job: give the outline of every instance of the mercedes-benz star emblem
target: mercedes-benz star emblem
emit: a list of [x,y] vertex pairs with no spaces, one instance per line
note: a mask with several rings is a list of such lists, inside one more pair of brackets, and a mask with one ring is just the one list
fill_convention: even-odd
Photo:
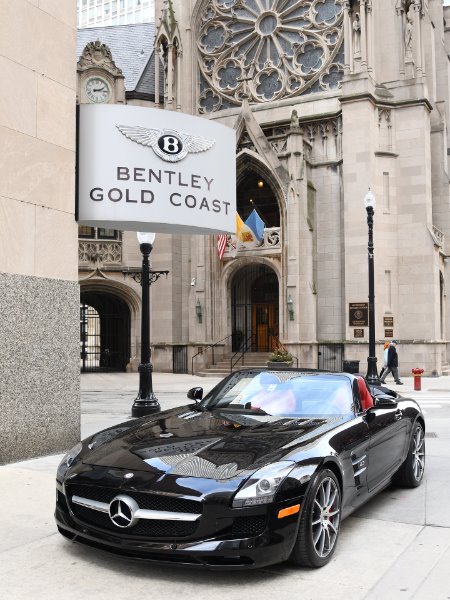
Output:
[[123,135],[134,142],[144,146],[151,147],[157,156],[168,162],[177,162],[186,157],[188,153],[197,153],[205,151],[209,149],[215,144],[215,140],[170,129],[165,129],[161,130],[148,128],[140,126],[130,126],[117,124],[116,127]]
[[134,516],[139,507],[135,500],[128,496],[124,495],[118,495],[109,503],[109,515],[112,522],[117,526],[121,528],[125,528],[133,526],[138,519]]

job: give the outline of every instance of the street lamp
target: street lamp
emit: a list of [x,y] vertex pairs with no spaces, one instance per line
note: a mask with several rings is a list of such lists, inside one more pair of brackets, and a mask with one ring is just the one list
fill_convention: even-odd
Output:
[[152,384],[152,376],[153,366],[150,361],[151,354],[150,345],[150,318],[149,313],[150,285],[158,279],[164,273],[167,278],[168,271],[150,271],[149,264],[149,256],[152,250],[153,244],[155,237],[155,233],[145,232],[138,232],[137,236],[143,258],[141,273],[134,273],[135,280],[141,283],[142,293],[141,334],[141,361],[138,368],[139,374],[139,392],[132,407],[132,417],[139,417],[154,413],[159,412],[161,407],[153,391]]
[[368,235],[368,264],[369,286],[369,309],[368,313],[369,321],[369,355],[367,359],[368,365],[366,379],[369,384],[375,385],[380,384],[377,368],[377,360],[375,350],[375,306],[374,283],[374,255],[373,232],[373,220],[376,203],[374,194],[369,189],[364,198],[364,203],[367,213]]

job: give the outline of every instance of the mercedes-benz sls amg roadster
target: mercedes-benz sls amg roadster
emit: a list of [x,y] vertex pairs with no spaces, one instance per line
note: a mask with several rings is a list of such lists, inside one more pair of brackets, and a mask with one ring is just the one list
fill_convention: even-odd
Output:
[[200,387],[190,389],[187,396],[191,403],[106,429],[77,444],[63,459],[57,471],[56,521],[59,531],[68,539],[121,555],[161,563],[228,569],[255,568],[287,560],[301,566],[320,567],[329,562],[336,548],[342,520],[395,480],[397,486],[418,487],[425,473],[425,419],[417,403],[383,386],[368,388],[362,376],[297,369],[246,369],[227,376],[204,397]]

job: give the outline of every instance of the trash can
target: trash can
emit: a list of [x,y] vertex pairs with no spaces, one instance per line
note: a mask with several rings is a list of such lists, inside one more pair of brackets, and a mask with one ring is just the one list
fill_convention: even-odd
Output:
[[359,372],[359,360],[344,360],[343,363],[343,372],[354,374],[360,373]]

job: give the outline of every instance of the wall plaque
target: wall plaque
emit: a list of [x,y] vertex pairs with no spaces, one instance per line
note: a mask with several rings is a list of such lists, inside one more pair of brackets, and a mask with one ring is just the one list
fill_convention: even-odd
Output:
[[385,338],[393,338],[393,329],[385,329],[385,330],[384,334]]
[[358,329],[354,329],[354,338],[364,338],[364,329],[362,328],[356,328]]
[[383,320],[384,327],[393,327],[394,325],[394,318],[390,316],[385,316],[384,315]]
[[364,327],[368,326],[368,303],[349,303],[349,326]]

